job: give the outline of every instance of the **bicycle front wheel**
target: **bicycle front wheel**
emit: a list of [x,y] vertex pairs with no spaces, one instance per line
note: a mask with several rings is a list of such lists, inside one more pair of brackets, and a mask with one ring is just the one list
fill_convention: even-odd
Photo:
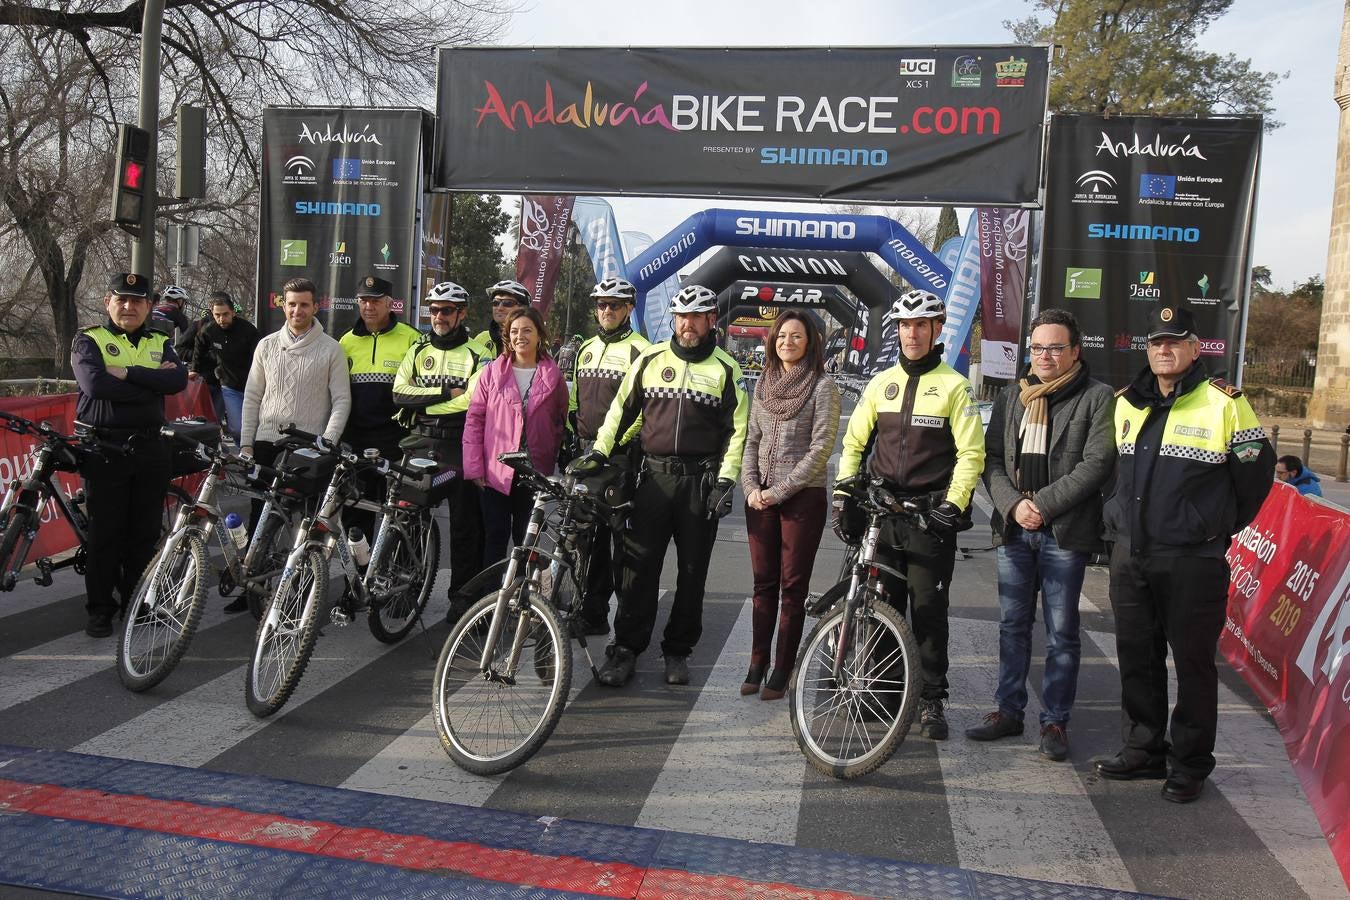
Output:
[[[508,609],[486,673],[479,668],[497,603],[496,591],[476,603],[457,621],[440,655],[434,680],[433,717],[444,750],[461,769],[484,776],[507,772],[528,760],[548,739],[561,716],[571,684],[572,650],[551,607],[536,596],[527,582],[519,581],[509,589],[524,597],[519,609]],[[512,660],[513,645],[521,628],[524,635],[518,656]]]
[[265,611],[257,632],[254,651],[246,673],[246,700],[249,710],[257,717],[270,716],[284,705],[298,685],[314,648],[321,616],[327,610],[328,570],[327,561],[318,550],[310,550],[300,561],[294,571],[283,573],[275,595]]
[[[846,604],[840,604],[818,622],[799,653],[789,688],[791,726],[799,747],[814,769],[837,778],[852,779],[870,773],[886,762],[906,736],[918,703],[921,682],[917,645],[907,622],[892,606],[878,599],[857,610],[851,623],[846,622]],[[838,678],[833,675],[834,656],[841,640],[846,640],[844,659]]]
[[288,530],[289,522],[281,516],[270,516],[263,521],[262,526],[246,552],[243,565],[244,593],[251,613],[255,620],[260,620],[267,602],[275,591],[277,581],[285,564],[289,549],[284,543]]
[[200,533],[186,530],[173,537],[149,564],[134,592],[118,647],[117,662],[118,675],[124,686],[134,692],[144,691],[158,684],[173,671],[191,643],[203,613],[207,587],[205,573],[209,572],[206,544]]
[[395,644],[408,634],[425,608],[436,577],[439,558],[440,538],[438,525],[429,511],[415,523],[415,527],[411,532],[399,528],[391,531],[380,560],[373,560],[366,584],[391,585],[391,594],[372,604],[368,617],[369,628],[376,639],[384,643]]
[[4,525],[3,535],[0,540],[0,591],[11,591],[17,585],[18,575],[24,563],[32,542],[29,533],[35,527],[36,515],[33,510],[15,505],[9,510]]

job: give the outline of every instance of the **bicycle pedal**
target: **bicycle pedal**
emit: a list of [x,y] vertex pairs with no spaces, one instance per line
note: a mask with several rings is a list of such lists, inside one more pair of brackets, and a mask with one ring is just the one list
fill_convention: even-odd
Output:
[[330,613],[330,621],[333,626],[338,627],[345,627],[353,623],[355,617],[348,611],[340,607],[334,607]]

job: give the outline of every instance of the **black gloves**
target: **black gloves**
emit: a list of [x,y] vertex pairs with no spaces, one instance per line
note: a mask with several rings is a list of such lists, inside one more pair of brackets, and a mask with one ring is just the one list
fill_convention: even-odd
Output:
[[573,475],[584,475],[593,473],[604,465],[609,459],[603,454],[593,450],[578,457],[566,467],[566,474]]
[[950,501],[943,501],[930,511],[928,517],[930,531],[941,538],[953,538],[958,531],[962,530],[964,515],[962,510]]
[[707,518],[711,520],[719,520],[729,514],[732,508],[732,501],[735,483],[732,479],[719,478],[712,487],[708,494],[706,506]]
[[834,494],[831,510],[831,528],[843,543],[850,545],[858,544],[861,540],[867,524],[866,518],[856,502],[852,498],[842,494]]

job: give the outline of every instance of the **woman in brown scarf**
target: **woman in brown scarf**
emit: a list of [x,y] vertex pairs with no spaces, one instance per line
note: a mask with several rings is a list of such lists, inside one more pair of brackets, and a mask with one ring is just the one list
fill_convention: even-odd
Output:
[[[840,401],[836,385],[824,372],[821,335],[804,312],[793,310],[778,315],[765,346],[765,369],[756,388],[751,409],[742,470],[742,484],[746,497],[746,517],[754,580],[752,648],[749,671],[739,693],[746,696],[758,693],[763,701],[781,699],[795,661],[805,620],[804,603],[827,514],[826,464],[834,448],[839,422]],[[763,681],[772,661],[772,673]]]

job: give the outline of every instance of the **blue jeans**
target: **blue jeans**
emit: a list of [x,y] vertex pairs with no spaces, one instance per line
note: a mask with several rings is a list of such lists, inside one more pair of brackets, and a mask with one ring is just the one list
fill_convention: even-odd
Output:
[[1047,641],[1045,671],[1042,686],[1043,711],[1040,716],[1041,725],[1066,725],[1075,699],[1081,652],[1078,603],[1089,554],[1060,549],[1048,528],[1030,533],[1014,525],[1012,534],[996,553],[1001,613],[999,651],[1000,663],[996,699],[1000,712],[1018,721],[1022,720],[1028,697],[1026,683],[1030,667],[1031,633],[1035,618],[1037,593],[1041,594]]
[[242,419],[242,408],[244,397],[244,391],[222,386],[221,392],[226,410],[227,428],[228,433],[233,437],[237,446],[239,442]]

